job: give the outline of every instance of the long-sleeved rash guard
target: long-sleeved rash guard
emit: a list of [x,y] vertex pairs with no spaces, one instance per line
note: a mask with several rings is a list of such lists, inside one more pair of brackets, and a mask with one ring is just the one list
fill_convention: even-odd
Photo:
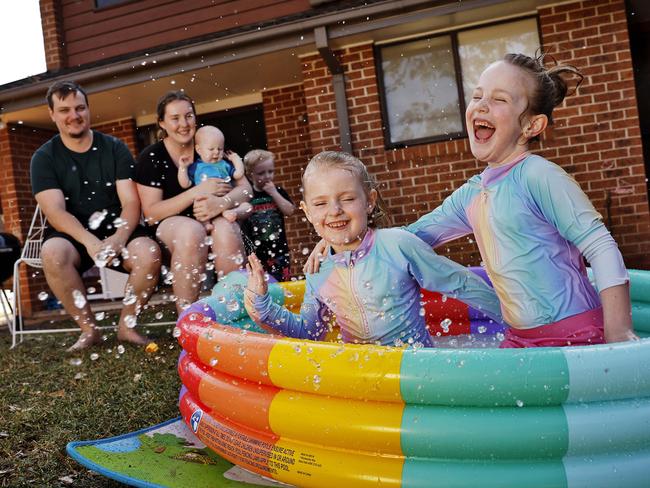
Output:
[[492,288],[468,269],[435,253],[426,243],[402,229],[383,229],[378,231],[368,230],[358,249],[328,256],[323,262],[318,273],[307,275],[305,293],[300,314],[294,314],[272,302],[269,294],[259,296],[247,290],[246,303],[248,312],[255,321],[272,327],[287,336],[317,340],[321,338],[327,330],[331,315],[335,315],[344,342],[373,343],[384,345],[419,344],[432,347],[432,340],[426,328],[421,306],[420,288],[441,292],[465,302],[501,322],[498,300]]
[[539,156],[527,154],[510,164],[488,169],[471,179],[446,199],[441,206],[406,228],[433,247],[473,232],[490,279],[501,302],[504,320],[513,328],[526,329],[555,322],[564,318],[600,307],[599,295],[588,280],[581,253],[593,267],[598,290],[625,283],[629,279],[618,247],[602,222],[601,217],[574,179],[557,165]]

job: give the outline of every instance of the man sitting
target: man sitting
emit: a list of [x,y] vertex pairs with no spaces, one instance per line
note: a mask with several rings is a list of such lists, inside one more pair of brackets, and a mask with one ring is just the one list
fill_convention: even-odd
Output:
[[120,264],[117,269],[129,273],[124,302],[119,321],[117,333],[118,340],[144,345],[148,340],[134,330],[136,315],[147,301],[156,286],[160,268],[160,250],[157,244],[138,223],[141,215],[140,204],[133,179],[135,162],[126,145],[114,137],[91,130],[87,95],[79,85],[71,81],[61,81],[53,84],[47,92],[48,111],[59,133],[34,152],[31,163],[31,182],[34,195],[48,221],[41,253],[45,276],[49,287],[82,330],[80,337],[67,351],[74,351],[86,348],[100,341],[101,335],[86,299],[81,274],[95,264],[102,266]]

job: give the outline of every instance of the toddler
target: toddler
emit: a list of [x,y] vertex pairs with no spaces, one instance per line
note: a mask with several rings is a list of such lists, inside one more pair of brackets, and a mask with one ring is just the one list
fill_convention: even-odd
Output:
[[290,254],[285,231],[284,218],[293,215],[295,207],[286,191],[274,183],[274,154],[268,151],[256,149],[247,153],[244,158],[246,174],[253,187],[253,196],[251,200],[252,210],[248,213],[246,221],[242,223],[242,231],[247,238],[245,240],[250,252],[256,254],[266,271],[279,281],[288,281],[290,277]]

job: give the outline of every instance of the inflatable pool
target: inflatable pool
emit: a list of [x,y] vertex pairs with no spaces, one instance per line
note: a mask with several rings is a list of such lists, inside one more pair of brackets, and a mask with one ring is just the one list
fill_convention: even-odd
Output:
[[[341,487],[389,486],[418,487],[650,487],[650,339],[627,343],[583,347],[501,350],[494,348],[454,349],[408,349],[299,340],[259,333],[245,315],[240,301],[246,277],[236,273],[216,285],[213,295],[194,304],[180,317],[176,333],[184,350],[178,363],[183,386],[179,405],[184,420],[207,446],[237,465],[276,480],[298,486]],[[427,293],[424,305],[428,323],[443,330],[431,329],[435,337],[444,332],[494,336],[500,329],[457,301]],[[650,272],[631,270],[634,325],[639,335],[650,333]],[[270,285],[274,299],[296,310],[300,303],[301,282]]]

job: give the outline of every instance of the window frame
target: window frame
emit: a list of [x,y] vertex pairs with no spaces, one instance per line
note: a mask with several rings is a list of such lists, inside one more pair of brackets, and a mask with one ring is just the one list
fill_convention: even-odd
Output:
[[[465,116],[466,107],[461,64],[458,45],[458,34],[462,32],[484,28],[531,19],[535,20],[540,47],[542,47],[542,36],[538,14],[523,16],[499,20],[466,27],[441,31],[434,34],[420,36],[404,40],[373,45],[378,90],[379,94],[380,108],[385,149],[399,149],[417,145],[456,140],[468,137]],[[451,37],[452,56],[456,78],[460,115],[462,127],[461,131],[440,135],[431,136],[395,142],[391,142],[391,136],[388,112],[381,53],[383,48],[415,42],[425,39],[432,39],[438,37]]]
[[115,3],[100,6],[98,0],[93,0],[94,7],[93,11],[97,12],[98,11],[102,11],[111,9],[123,6],[128,4],[133,3],[140,1],[141,0],[116,0]]

